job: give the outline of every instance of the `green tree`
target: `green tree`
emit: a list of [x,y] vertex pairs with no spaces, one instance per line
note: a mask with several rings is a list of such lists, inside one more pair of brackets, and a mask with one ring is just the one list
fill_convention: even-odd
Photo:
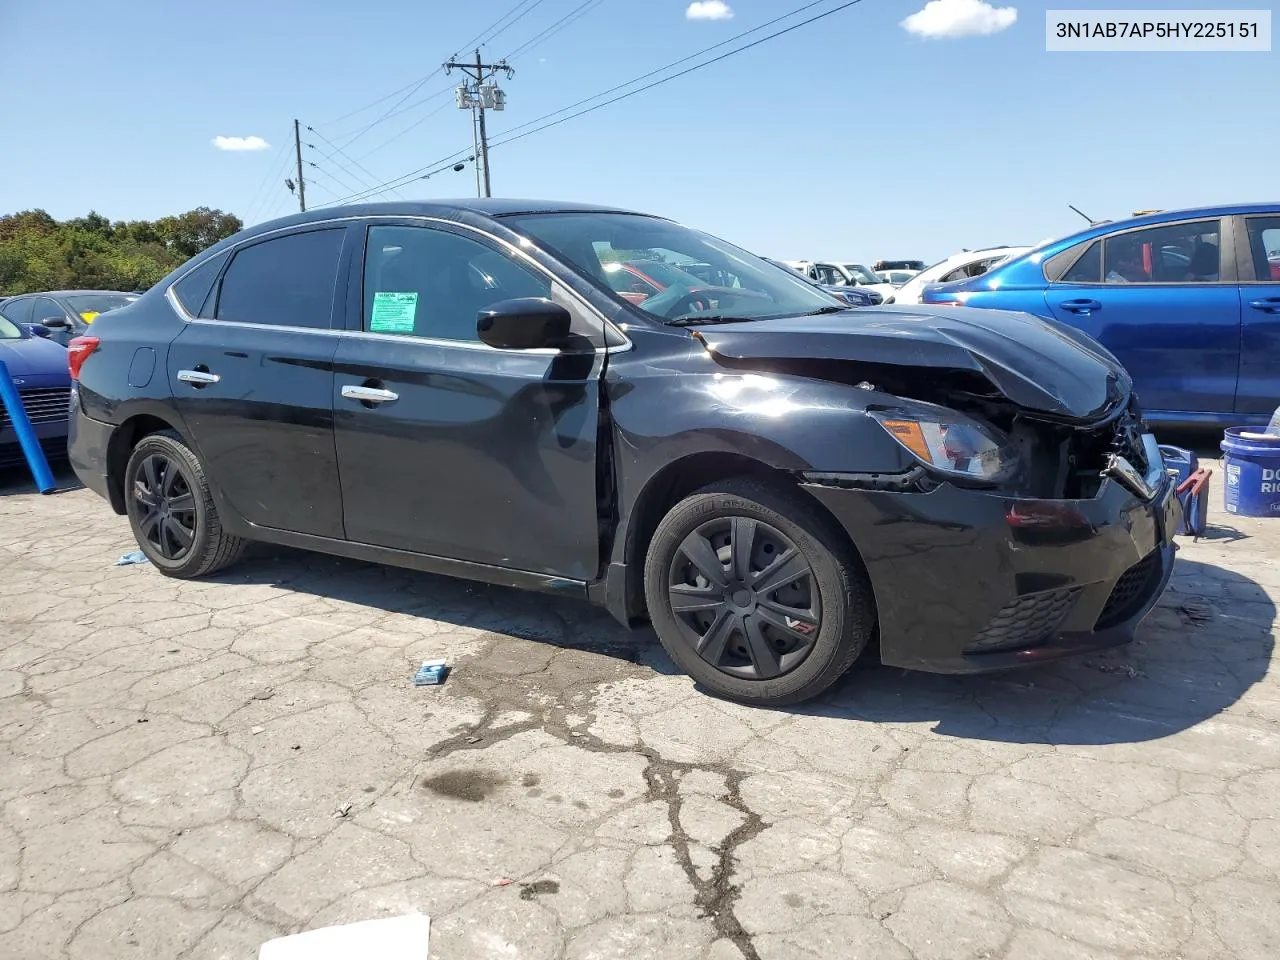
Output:
[[182,214],[154,220],[112,221],[93,210],[85,216],[59,222],[40,209],[0,216],[0,295],[55,289],[145,289],[191,257],[242,228],[242,222],[233,215],[203,206]]

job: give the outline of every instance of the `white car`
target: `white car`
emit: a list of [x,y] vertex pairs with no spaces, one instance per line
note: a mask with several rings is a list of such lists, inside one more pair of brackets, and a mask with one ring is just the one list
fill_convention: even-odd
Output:
[[1000,263],[1022,255],[1033,248],[1026,246],[1004,246],[977,250],[963,251],[929,267],[912,277],[885,299],[885,304],[917,304],[921,302],[923,289],[928,284],[948,282],[981,275]]
[[819,261],[812,264],[806,273],[809,278],[823,284],[838,286],[848,285],[873,290],[886,300],[897,291],[892,284],[884,282],[872,271],[863,264],[847,262],[829,261]]
[[890,283],[896,287],[900,287],[906,283],[920,272],[916,270],[882,270],[875,271],[877,276],[884,282]]

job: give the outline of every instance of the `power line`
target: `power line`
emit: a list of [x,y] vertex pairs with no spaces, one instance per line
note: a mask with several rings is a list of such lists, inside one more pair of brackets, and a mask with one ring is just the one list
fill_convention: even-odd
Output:
[[[796,16],[815,7],[821,6],[831,0],[815,0],[785,14],[687,56],[678,59],[618,85],[505,131],[498,137],[507,137],[516,132],[609,95],[658,75],[681,64],[700,57]],[[845,7],[838,7],[820,16],[837,12]],[[803,26],[812,21],[803,21],[792,28]],[[761,42],[772,38],[764,37]],[[716,62],[712,60],[703,65]]]
[[[509,130],[506,136],[495,141],[491,147],[507,144],[621,101],[724,60],[859,4],[863,0],[851,0],[739,47],[606,101],[601,102],[577,112],[546,123],[541,122],[652,77],[682,63],[694,59],[816,7],[830,0],[815,0],[772,20],[660,68]],[[372,197],[417,178],[430,167],[446,163],[466,152],[465,148],[424,167],[382,184],[378,188],[342,199],[338,203],[352,202]]]
[[604,0],[585,0],[585,1],[507,55],[502,59],[511,60],[545,41],[583,17],[601,4]]
[[[358,115],[395,97],[407,93],[409,97],[440,70],[436,69],[426,76],[410,82],[385,95],[341,115],[321,122],[323,126],[328,127]],[[459,47],[458,51],[464,50],[480,43],[487,42],[498,34],[492,32],[514,13],[531,1],[519,0],[514,7],[509,10],[474,37]],[[533,0],[533,4],[524,13],[529,12],[544,0]],[[525,14],[521,14],[505,26],[510,27]],[[370,127],[394,115],[390,113],[374,123]],[[404,97],[396,104],[397,108],[407,97]],[[360,135],[369,128],[365,128]]]
[[[352,157],[322,134],[311,126],[307,126],[307,130],[314,134],[334,149],[336,153],[346,158],[352,165],[344,164],[333,155],[319,148],[315,144],[307,143],[308,147],[325,158],[348,174],[361,185],[355,189],[362,189],[368,186],[370,182],[377,183],[379,176]],[[368,176],[368,180],[358,172],[351,165],[358,169]]]
[[526,16],[535,9],[542,4],[546,0],[532,0],[532,3],[526,9],[495,32],[489,35],[484,42],[486,45],[493,42],[499,36]]
[[419,119],[370,150],[362,154],[361,158],[366,158],[380,151],[418,127],[450,106],[449,102],[445,102]]
[[[362,188],[358,186],[353,187],[347,180],[334,171],[326,168],[322,168],[313,161],[306,161],[306,164],[314,170],[322,172],[326,176],[340,185],[344,191],[356,190],[358,193]],[[311,183],[310,176],[308,182]]]
[[[375,188],[342,198],[331,205],[357,202],[386,192],[393,187],[403,187],[414,180],[428,177],[443,170],[452,164],[456,164],[460,158],[472,151],[473,147],[469,146],[432,162]],[[468,156],[464,162],[474,161],[474,156]]]
[[248,223],[252,221],[253,214],[260,209],[263,202],[270,196],[269,185],[273,182],[278,181],[284,174],[290,154],[286,144],[290,138],[283,138],[280,143],[276,156],[269,166],[267,172],[252,195],[251,199],[245,210],[244,222]]
[[463,51],[486,42],[491,38],[491,32],[529,2],[529,0],[520,0],[497,20],[474,37],[459,46],[453,55],[455,59]]

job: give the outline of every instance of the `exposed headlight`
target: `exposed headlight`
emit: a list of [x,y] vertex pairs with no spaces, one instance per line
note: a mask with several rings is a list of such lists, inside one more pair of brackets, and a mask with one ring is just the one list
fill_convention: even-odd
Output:
[[873,412],[872,416],[902,446],[923,463],[945,473],[983,481],[997,481],[1014,473],[1018,465],[1017,455],[1005,438],[993,430],[957,414],[939,410],[939,419],[933,419],[892,411]]

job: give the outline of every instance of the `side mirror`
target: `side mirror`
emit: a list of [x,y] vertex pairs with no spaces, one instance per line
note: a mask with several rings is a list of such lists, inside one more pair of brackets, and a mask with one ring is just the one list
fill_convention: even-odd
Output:
[[570,332],[571,318],[567,309],[546,298],[520,298],[498,302],[479,312],[477,320],[477,331],[481,341],[495,348],[521,350],[562,346]]
[[69,325],[66,319],[61,317],[53,317],[42,320],[38,322],[49,329],[66,329]]
[[44,338],[50,338],[52,335],[52,330],[46,325],[42,323],[30,323],[25,325],[32,336]]

